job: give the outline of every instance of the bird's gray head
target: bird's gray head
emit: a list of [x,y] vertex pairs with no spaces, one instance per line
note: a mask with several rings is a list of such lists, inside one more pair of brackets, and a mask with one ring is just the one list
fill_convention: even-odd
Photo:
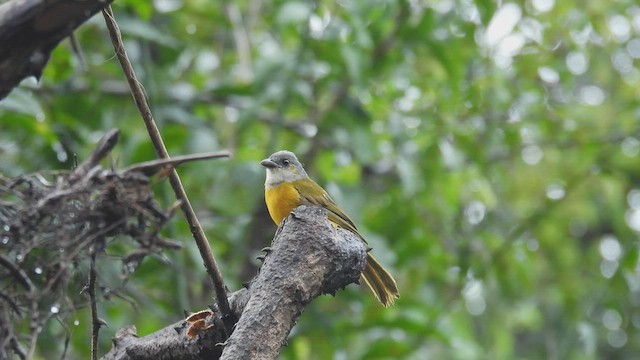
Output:
[[275,153],[260,162],[260,164],[266,168],[267,172],[265,186],[276,186],[282,183],[291,182],[308,178],[308,176],[295,154],[289,151],[283,150]]

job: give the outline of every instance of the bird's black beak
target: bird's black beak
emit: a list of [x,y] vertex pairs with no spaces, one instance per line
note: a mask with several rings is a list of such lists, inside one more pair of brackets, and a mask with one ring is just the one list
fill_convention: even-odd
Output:
[[278,164],[268,158],[263,160],[259,163],[263,166],[267,168],[277,168],[278,166]]

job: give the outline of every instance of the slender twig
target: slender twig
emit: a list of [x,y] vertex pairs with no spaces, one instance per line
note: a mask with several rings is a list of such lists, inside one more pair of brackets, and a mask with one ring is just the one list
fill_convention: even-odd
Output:
[[77,38],[75,34],[75,32],[72,32],[69,37],[71,42],[72,48],[73,51],[83,71],[87,72],[88,70],[87,61],[86,63],[85,57],[83,53]]
[[0,300],[4,300],[14,312],[20,316],[22,316],[22,312],[20,310],[18,306],[13,300],[12,298],[0,291]]
[[67,358],[68,357],[66,357],[70,341],[70,333],[69,333],[65,336],[65,340],[62,355],[61,353],[60,359],[63,360]]
[[220,152],[214,152],[202,153],[178,156],[153,160],[140,163],[128,167],[121,172],[124,173],[135,171],[140,172],[147,176],[151,176],[166,168],[174,168],[184,163],[201,160],[216,158],[228,157],[230,155],[225,150]]
[[10,260],[6,257],[0,253],[0,264],[4,267],[9,270],[9,271],[17,281],[20,284],[24,287],[30,292],[34,290],[35,288],[29,277],[24,272],[24,271],[17,266]]
[[[72,173],[67,177],[67,182],[73,183],[87,176],[87,173],[109,154],[119,141],[119,129],[111,129],[102,137],[88,158],[79,165],[76,165]],[[77,163],[77,157],[73,160]]]
[[[191,205],[176,170],[172,169],[170,173],[169,180],[178,200],[182,202],[181,206],[208,273],[213,283],[218,306],[220,310],[228,333],[230,333],[233,325],[233,318],[230,310],[223,278],[212,252],[208,241]],[[144,94],[144,91],[136,76],[130,61],[126,53],[119,29],[114,17],[111,7],[107,7],[103,13],[113,45],[137,106],[141,114],[152,142],[159,157],[164,158],[169,158],[169,156]]]
[[60,326],[64,329],[65,333],[65,339],[63,347],[63,351],[60,357],[61,360],[67,359],[66,358],[66,357],[69,346],[71,335],[71,331],[65,321],[62,320],[59,315],[54,317],[58,322]]
[[35,295],[32,299],[31,304],[30,319],[29,326],[31,330],[29,348],[26,354],[25,359],[33,359],[35,351],[37,342],[39,335],[42,330],[42,324],[40,319],[39,302]]
[[15,336],[12,336],[10,340],[11,346],[17,356],[22,360],[23,360],[27,359],[27,355],[25,351],[21,345],[17,340]]
[[95,289],[97,273],[96,274],[95,264],[96,254],[95,249],[90,249],[91,256],[90,263],[90,270],[89,281],[87,290],[90,300],[91,307],[92,327],[91,350],[91,354],[92,360],[98,360],[98,337],[101,324],[97,314],[96,296]]

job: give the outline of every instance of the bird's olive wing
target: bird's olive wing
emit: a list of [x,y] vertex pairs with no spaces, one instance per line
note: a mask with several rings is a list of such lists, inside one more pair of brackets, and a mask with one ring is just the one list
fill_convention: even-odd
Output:
[[310,180],[295,181],[294,186],[300,195],[301,203],[320,206],[328,210],[328,219],[333,223],[356,234],[359,237],[364,240],[358,231],[355,225],[346,213],[341,210],[335,202],[321,186]]

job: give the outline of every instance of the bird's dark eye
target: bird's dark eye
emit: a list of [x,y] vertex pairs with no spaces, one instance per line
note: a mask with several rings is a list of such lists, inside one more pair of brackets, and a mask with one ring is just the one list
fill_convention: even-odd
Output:
[[282,161],[283,165],[287,166],[290,165],[291,162],[289,161],[291,160],[285,159]]

